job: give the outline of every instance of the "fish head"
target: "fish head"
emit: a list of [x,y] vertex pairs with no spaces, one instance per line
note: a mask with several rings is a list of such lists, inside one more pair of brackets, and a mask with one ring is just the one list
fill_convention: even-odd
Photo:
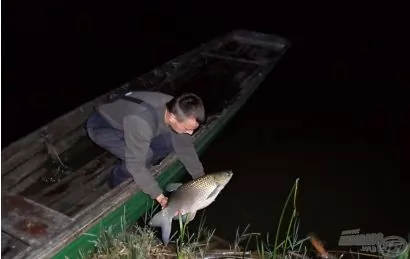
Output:
[[217,185],[226,185],[231,179],[233,175],[233,172],[230,170],[226,170],[228,171],[222,171],[214,173],[211,174],[214,180]]

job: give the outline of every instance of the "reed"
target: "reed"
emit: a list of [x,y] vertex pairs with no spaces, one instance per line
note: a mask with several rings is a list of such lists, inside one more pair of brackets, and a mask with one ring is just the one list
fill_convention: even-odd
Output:
[[[257,253],[259,258],[265,259],[289,258],[295,257],[297,254],[303,257],[306,257],[307,247],[302,245],[311,238],[309,236],[307,237],[299,238],[299,218],[297,213],[296,202],[299,180],[299,178],[297,178],[290,192],[282,209],[277,228],[274,242],[273,246],[269,240],[269,235],[266,236],[266,241],[262,241],[257,238]],[[279,237],[281,232],[281,228],[284,216],[292,196],[293,196],[293,206],[292,215],[289,221],[284,240],[279,243]]]

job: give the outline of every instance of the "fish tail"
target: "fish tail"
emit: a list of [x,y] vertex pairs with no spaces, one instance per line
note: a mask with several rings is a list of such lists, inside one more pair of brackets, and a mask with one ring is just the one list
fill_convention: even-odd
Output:
[[161,225],[162,218],[164,218],[164,211],[162,210],[160,211],[153,216],[149,222],[149,225],[156,227],[162,226]]
[[161,228],[162,236],[162,240],[165,246],[166,245],[167,245],[169,241],[171,231],[172,223],[172,217],[169,217],[169,213],[166,213],[165,209],[156,214],[150,221],[150,225],[155,227],[159,227]]
[[164,245],[167,245],[169,241],[171,230],[172,225],[172,221],[170,220],[165,220],[162,225],[161,227],[162,233],[162,238]]

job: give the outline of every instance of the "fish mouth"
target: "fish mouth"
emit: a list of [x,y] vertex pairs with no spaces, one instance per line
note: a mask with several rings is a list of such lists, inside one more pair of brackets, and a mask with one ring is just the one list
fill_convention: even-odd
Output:
[[230,177],[234,176],[233,175],[233,171],[231,170],[225,170],[217,172],[217,174],[225,174],[229,176]]
[[223,170],[218,172],[212,173],[213,176],[211,177],[214,177],[214,181],[215,181],[219,184],[226,185],[231,179],[233,175],[233,171],[231,170]]
[[228,170],[223,172],[226,173],[228,179],[231,179],[233,175],[233,171],[232,170]]

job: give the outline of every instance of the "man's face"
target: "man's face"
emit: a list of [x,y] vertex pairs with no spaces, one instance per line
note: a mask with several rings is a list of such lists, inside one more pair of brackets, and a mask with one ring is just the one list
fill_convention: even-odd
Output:
[[191,118],[189,118],[181,122],[176,119],[175,115],[171,114],[170,119],[170,123],[169,123],[172,129],[179,134],[183,134],[185,133],[190,135],[194,134],[193,133],[199,126],[195,119]]

